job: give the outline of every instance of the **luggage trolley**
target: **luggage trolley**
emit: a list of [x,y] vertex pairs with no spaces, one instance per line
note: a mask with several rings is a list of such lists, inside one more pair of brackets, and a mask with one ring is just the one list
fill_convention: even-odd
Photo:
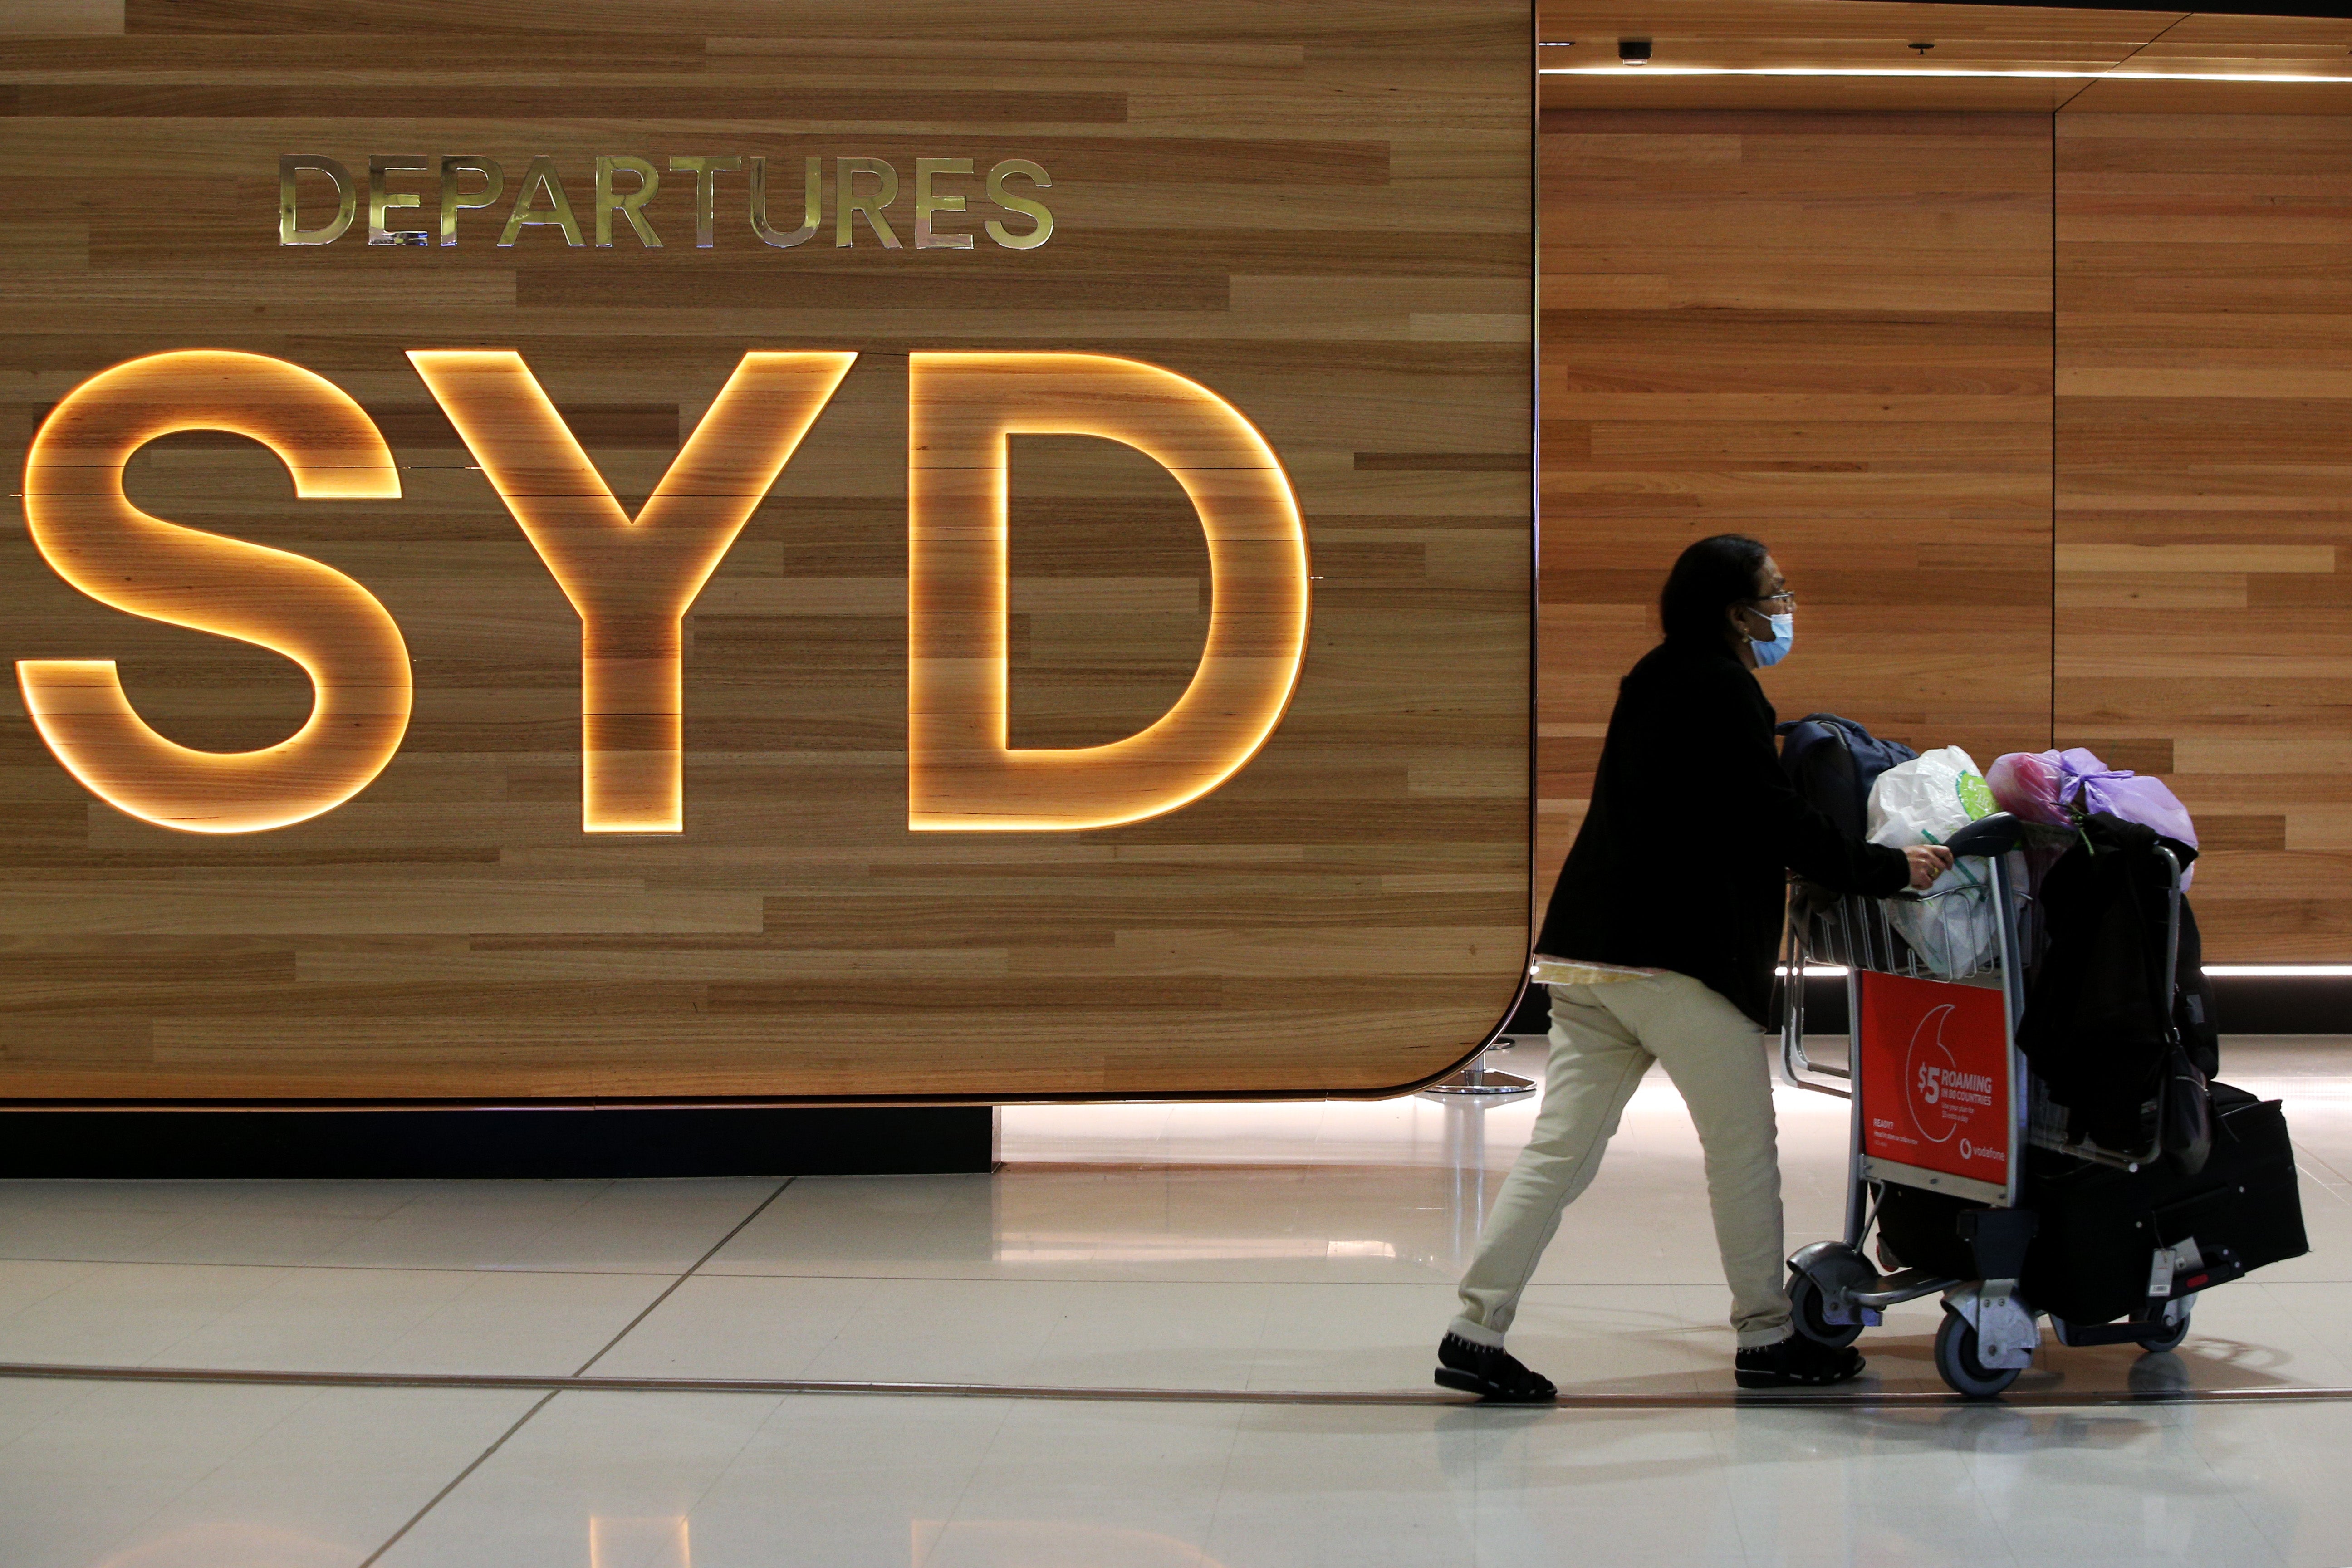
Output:
[[[2049,1101],[2016,1045],[2036,923],[2013,857],[2027,829],[2000,813],[1972,823],[1948,844],[1958,858],[1988,857],[1995,940],[1980,963],[1937,974],[1893,927],[1882,900],[1792,892],[1788,923],[1788,985],[1781,1046],[1783,1074],[1794,1087],[1845,1098],[1852,1105],[1843,1239],[1807,1245],[1789,1260],[1796,1331],[1832,1347],[1850,1344],[1890,1306],[1941,1291],[1946,1313],[1935,1342],[1935,1363],[1947,1384],[1963,1395],[1990,1398],[2012,1384],[2040,1346],[2039,1313],[2018,1291],[2039,1217],[2023,1199],[2027,1145],[2129,1170],[2158,1157],[2158,1150],[2116,1152],[2066,1141],[2066,1110]],[[1990,1205],[1957,1215],[1977,1278],[1915,1267],[1881,1273],[1863,1251],[1888,1187],[1913,1188]],[[1845,1068],[1810,1061],[1804,1047],[1803,983],[1808,963],[1845,968],[1851,1049]],[[2137,1342],[2149,1351],[2171,1350],[2187,1333],[2191,1297],[2150,1302],[2143,1315],[2113,1325],[2052,1324],[2062,1343]],[[2159,846],[2171,875],[2168,952],[2177,954],[2179,938],[2180,865]],[[1965,888],[1924,897],[1985,898],[1984,889]]]

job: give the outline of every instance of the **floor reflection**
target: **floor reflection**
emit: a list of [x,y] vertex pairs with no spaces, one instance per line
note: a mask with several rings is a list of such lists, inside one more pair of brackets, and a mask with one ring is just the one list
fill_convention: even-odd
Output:
[[1470,1259],[1491,1197],[1491,1189],[1499,1185],[1500,1176],[1489,1170],[1486,1142],[1486,1119],[1501,1107],[1456,1100],[1444,1104],[1446,1163],[1452,1175],[1444,1225],[1445,1249],[1443,1257],[1431,1258],[1457,1273]]
[[611,1517],[592,1514],[588,1521],[588,1568],[692,1568],[688,1518],[683,1515],[662,1517]]
[[[663,1393],[0,1380],[0,1568],[1550,1568],[1550,1564],[2015,1563],[2341,1563],[2352,1531],[2352,1402],[2162,1404],[2098,1409],[1690,1407],[1640,1413],[1144,1400],[782,1396],[686,1389],[680,1380],[771,1379],[1235,1394],[1423,1390],[1459,1270],[1535,1114],[1532,1101],[1491,1106],[1413,1100],[1372,1103],[1009,1108],[1001,1174],[690,1183],[0,1184],[0,1361],[387,1374],[597,1373],[673,1382]],[[1664,1079],[1642,1085],[1600,1172],[1532,1281],[1513,1346],[1571,1392],[1728,1395],[1731,1345],[1697,1141]],[[2136,1393],[2352,1387],[2352,1058],[2336,1046],[2265,1052],[2229,1046],[2231,1081],[2288,1099],[2314,1253],[2207,1293],[2179,1352],[2049,1346],[2019,1389]],[[1780,1102],[1790,1244],[1836,1229],[1846,1147],[1843,1106],[1794,1095]],[[1872,1388],[1937,1394],[1932,1300],[1897,1310],[1864,1341]]]
[[[217,1521],[171,1530],[131,1548],[99,1559],[91,1568],[349,1568],[355,1556],[350,1542],[326,1541],[258,1522]],[[5,1522],[0,1521],[0,1544],[5,1542]]]

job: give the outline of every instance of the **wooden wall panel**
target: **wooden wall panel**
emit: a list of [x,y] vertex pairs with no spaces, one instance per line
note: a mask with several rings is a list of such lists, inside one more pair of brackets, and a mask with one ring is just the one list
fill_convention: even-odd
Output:
[[1544,119],[1542,649],[1538,889],[1546,892],[1580,822],[1617,679],[1655,638],[1654,595],[1681,547],[1713,531],[1750,531],[1769,543],[1800,595],[1795,653],[1761,680],[1784,718],[1827,709],[1920,746],[1961,743],[1986,763],[1999,752],[2047,745],[2050,723],[2050,120],[2044,115],[1547,110]]
[[2164,773],[2196,816],[2206,847],[2194,891],[2210,956],[2243,961],[2345,960],[2352,947],[2352,117],[2084,113],[2059,117],[2058,731],[2062,742],[2087,744],[2117,764]]
[[[2084,89],[2088,76],[2136,62],[2146,45],[2190,19],[2177,12],[2044,7],[2038,5],[1895,5],[1822,0],[1552,0],[1543,7],[1545,109],[1787,110],[1914,113],[1923,110],[2053,110]],[[1648,40],[1653,49],[1648,68],[1622,72],[1616,49],[1623,37]]]
[[[1513,5],[1331,0],[1116,9],[1081,4],[564,0],[133,0],[108,8],[51,5],[58,25],[0,38],[0,429],[20,452],[47,410],[92,372],[135,354],[196,345],[283,356],[334,381],[376,418],[402,467],[399,501],[295,500],[278,463],[236,437],[174,436],[135,459],[129,493],[158,516],[314,556],[364,584],[398,619],[415,665],[415,720],[392,765],[350,805],[294,827],[228,838],[173,833],[97,803],[43,747],[13,692],[0,702],[0,1098],[976,1097],[1381,1089],[1439,1072],[1479,1042],[1515,995],[1527,939],[1531,564],[1532,17]],[[1297,489],[1315,573],[1312,640],[1293,705],[1264,752],[1213,795],[1158,819],[1091,833],[909,834],[907,826],[907,355],[927,349],[1075,349],[1150,360],[1214,388],[1264,431]],[[625,506],[642,502],[747,349],[855,349],[862,357],[699,598],[687,626],[685,832],[635,837],[581,832],[580,621],[404,357],[411,347],[520,351]],[[424,152],[498,156],[514,194],[529,157],[551,153],[584,219],[596,153],[883,157],[908,178],[916,157],[1033,158],[1050,170],[1055,236],[1041,249],[946,251],[763,247],[745,224],[740,177],[722,182],[716,245],[694,247],[692,179],[670,174],[647,211],[666,246],[569,249],[547,228],[497,249],[498,212],[464,214],[455,249],[276,244],[276,159]],[[1016,743],[1092,745],[1150,723],[1188,679],[1208,614],[1201,531],[1164,472],[1084,438],[1015,442],[1010,653]],[[139,710],[184,745],[269,745],[303,720],[309,689],[287,661],[251,647],[130,618],[76,595],[14,528],[0,536],[0,622],[8,658],[114,658]]]

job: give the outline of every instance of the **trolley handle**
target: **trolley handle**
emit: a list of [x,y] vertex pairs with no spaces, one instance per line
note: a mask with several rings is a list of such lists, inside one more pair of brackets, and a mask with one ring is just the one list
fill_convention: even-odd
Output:
[[1956,858],[1996,858],[2016,849],[2022,838],[2024,826],[2012,814],[1994,813],[1970,822],[1945,840],[1945,845]]

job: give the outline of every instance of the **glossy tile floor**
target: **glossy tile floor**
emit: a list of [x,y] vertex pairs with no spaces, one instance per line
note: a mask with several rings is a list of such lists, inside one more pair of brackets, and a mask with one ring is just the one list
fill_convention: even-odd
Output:
[[[1532,1101],[1476,1110],[1417,1099],[1379,1103],[1007,1109],[1000,1177],[596,1183],[0,1184],[0,1363],[393,1374],[527,1373],[1259,1392],[1244,1402],[124,1382],[0,1376],[0,1568],[1158,1568],[1590,1563],[2352,1563],[2352,1401],[1809,1409],[1725,1399],[1673,1409],[1509,1411],[1438,1404],[1281,1404],[1280,1391],[1422,1392],[1476,1221],[1533,1117]],[[1731,1348],[1693,1133],[1671,1087],[1654,1077],[1536,1279],[1513,1348],[1576,1393],[1723,1394]],[[2232,1043],[2226,1077],[2289,1101],[2315,1252],[2204,1297],[2180,1354],[2049,1349],[2018,1392],[2352,1387],[2352,1039]],[[1791,1245],[1835,1228],[1844,1108],[1793,1093],[1781,1105]],[[1903,1310],[1864,1342],[1875,1389],[1932,1391],[1933,1302]],[[1497,1063],[1540,1073],[1540,1042]]]

